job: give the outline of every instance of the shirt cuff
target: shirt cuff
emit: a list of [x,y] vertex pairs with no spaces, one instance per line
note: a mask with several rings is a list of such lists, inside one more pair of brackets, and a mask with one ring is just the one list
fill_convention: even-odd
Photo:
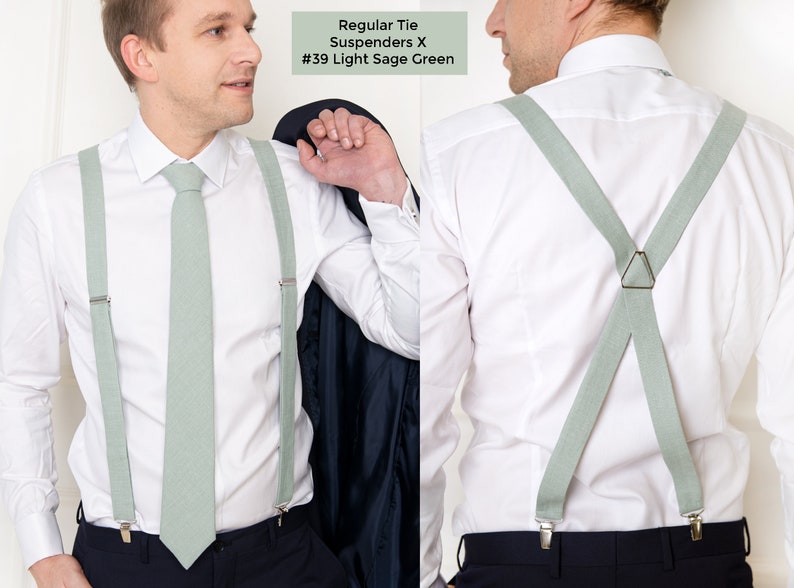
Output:
[[359,195],[359,202],[365,215],[370,231],[377,240],[384,243],[409,241],[417,239],[419,227],[419,214],[410,181],[406,178],[407,187],[403,197],[401,207],[390,203],[372,202]]
[[18,522],[15,527],[25,568],[29,569],[33,564],[44,558],[64,553],[62,540],[55,513],[49,512],[32,514]]

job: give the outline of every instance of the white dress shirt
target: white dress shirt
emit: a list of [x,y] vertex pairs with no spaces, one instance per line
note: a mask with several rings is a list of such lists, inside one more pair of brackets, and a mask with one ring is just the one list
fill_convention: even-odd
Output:
[[[98,389],[87,292],[82,201],[77,156],[68,156],[34,173],[19,200],[9,225],[0,293],[0,490],[16,528],[26,565],[63,550],[54,512],[58,504],[48,389],[59,381],[59,345],[67,336],[74,372],[86,403],[86,414],[73,439],[68,460],[80,488],[86,520],[98,525],[117,527],[112,515],[100,395]],[[264,183],[248,141],[234,131],[222,131],[193,161],[206,174],[203,189],[208,224],[213,296],[216,449],[216,528],[220,531],[243,528],[274,515],[277,472],[280,319],[279,256],[274,224]],[[102,143],[99,148],[106,198],[109,285],[137,521],[133,528],[159,533],[169,327],[170,221],[174,190],[159,172],[177,158],[152,134],[138,114],[129,129]],[[410,188],[401,207],[361,200],[372,234],[349,213],[335,188],[319,183],[300,166],[295,148],[274,144],[284,177],[294,226],[300,321],[305,291],[314,278],[341,309],[357,321],[367,337],[403,355],[418,357],[418,227]],[[308,457],[313,431],[297,395],[295,417],[295,505],[307,503],[313,495]]]
[[[438,583],[445,463],[458,442],[459,429],[449,409],[464,372],[461,402],[474,427],[473,439],[459,466],[465,501],[456,508],[452,523],[455,534],[539,529],[534,519],[538,486],[621,284],[611,248],[582,211],[518,121],[501,105],[485,105],[451,117],[424,131],[421,317],[422,356],[421,383],[422,586]],[[706,523],[740,519],[749,458],[748,439],[726,420],[729,407],[753,354],[758,358],[758,410],[762,425],[776,437],[772,449],[782,476],[789,561],[794,565],[794,282],[794,138],[772,124],[751,116],[727,161],[656,282],[653,297],[683,425],[704,492]],[[563,58],[557,79],[527,91],[555,121],[587,165],[640,249],[696,156],[722,107],[719,97],[674,78],[658,44],[645,37],[617,35],[598,38],[574,48]],[[658,450],[632,344],[624,356],[570,487],[559,531],[628,530],[687,524],[679,515],[672,479]]]

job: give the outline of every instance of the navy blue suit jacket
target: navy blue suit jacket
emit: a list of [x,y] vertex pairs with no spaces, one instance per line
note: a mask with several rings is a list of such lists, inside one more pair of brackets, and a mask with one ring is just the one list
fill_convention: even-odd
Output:
[[[311,419],[315,432],[311,461],[315,485],[314,510],[314,528],[346,567],[351,587],[394,588],[418,586],[419,577],[419,363],[397,355],[366,339],[355,322],[339,311],[315,283],[306,294],[302,324],[297,335],[303,388],[303,405]],[[299,137],[311,142],[305,130],[308,123],[325,107],[333,110],[342,107],[378,122],[369,112],[351,102],[331,99],[312,103],[289,112],[278,124],[273,138],[295,146]],[[362,222],[366,223],[354,189],[340,188],[348,207]]]

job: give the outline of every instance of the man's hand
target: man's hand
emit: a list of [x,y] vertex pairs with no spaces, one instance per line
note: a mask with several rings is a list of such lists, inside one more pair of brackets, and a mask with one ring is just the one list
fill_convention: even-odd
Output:
[[400,206],[407,186],[406,179],[390,137],[381,127],[365,117],[351,114],[348,110],[341,108],[334,111],[324,110],[308,125],[307,130],[321,156],[307,142],[299,140],[297,145],[301,164],[321,182],[352,188],[370,201],[391,203]]
[[70,555],[56,555],[41,560],[32,565],[29,570],[39,588],[91,588],[78,561]]

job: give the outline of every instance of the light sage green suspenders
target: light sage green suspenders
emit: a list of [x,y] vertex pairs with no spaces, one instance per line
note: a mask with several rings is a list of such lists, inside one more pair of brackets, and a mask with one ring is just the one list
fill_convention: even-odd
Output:
[[[84,209],[87,273],[91,319],[99,384],[106,434],[107,454],[114,519],[119,523],[123,541],[130,542],[130,525],[136,522],[114,338],[111,323],[107,276],[107,261],[104,192],[97,146],[79,152]],[[296,262],[292,224],[284,181],[272,145],[268,142],[250,140],[267,188],[276,229],[282,278],[278,281],[281,289],[281,335],[279,412],[280,432],[278,483],[275,507],[280,513],[279,524],[293,497],[294,477],[294,432],[295,386],[297,363],[297,297]]]
[[83,199],[89,302],[98,378],[106,436],[106,447],[114,518],[120,525],[123,542],[130,542],[130,525],[136,521],[126,440],[114,339],[111,321],[107,277],[106,241],[104,191],[97,146],[79,153]]
[[622,286],[544,474],[537,497],[536,519],[540,524],[541,547],[550,549],[554,525],[562,521],[565,496],[576,468],[621,359],[632,336],[655,433],[665,462],[673,478],[680,514],[690,521],[693,541],[701,539],[703,502],[701,487],[682,427],[650,291],[695,211],[717,176],[743,127],[746,114],[727,102],[692,166],[665,209],[643,249],[638,249],[588,169],[552,120],[528,95],[518,95],[501,102],[522,124],[590,219],[614,250],[617,273]]
[[283,514],[292,498],[294,481],[294,437],[295,383],[297,364],[297,297],[296,264],[293,229],[285,185],[272,145],[268,142],[250,140],[266,185],[274,218],[279,246],[281,272],[282,278],[279,282],[282,294],[281,315],[281,337],[282,349],[280,357],[280,437],[278,487],[275,507]]

